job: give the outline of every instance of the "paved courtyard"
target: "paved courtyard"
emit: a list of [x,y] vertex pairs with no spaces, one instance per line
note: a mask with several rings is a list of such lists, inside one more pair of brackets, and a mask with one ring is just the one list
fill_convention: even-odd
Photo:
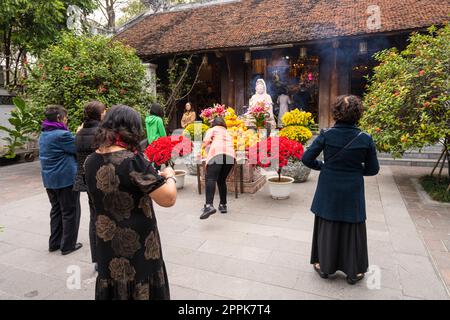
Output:
[[[368,212],[367,224],[371,273],[356,286],[349,286],[341,273],[328,280],[321,280],[309,264],[310,245],[312,236],[313,216],[309,210],[317,179],[317,173],[312,173],[308,182],[295,185],[290,200],[275,201],[270,198],[267,185],[255,195],[241,195],[237,200],[230,194],[228,215],[215,214],[203,222],[197,218],[204,198],[197,194],[195,177],[187,176],[186,187],[179,192],[177,203],[172,209],[156,208],[163,250],[173,299],[449,299],[449,282],[450,258],[447,244],[450,240],[450,207],[425,203],[415,188],[410,188],[406,172],[394,167],[382,167],[380,175],[366,179],[366,193]],[[78,252],[65,256],[47,251],[49,228],[49,203],[41,183],[38,162],[0,168],[0,223],[4,228],[0,235],[0,299],[94,299],[95,274],[90,259],[88,236],[88,212],[86,195],[82,196],[83,208],[79,239],[85,246]],[[81,270],[81,289],[67,288],[70,266],[79,266]]]

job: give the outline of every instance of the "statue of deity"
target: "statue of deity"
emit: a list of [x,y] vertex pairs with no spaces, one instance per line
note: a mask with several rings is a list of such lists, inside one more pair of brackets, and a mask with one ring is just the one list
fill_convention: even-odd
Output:
[[256,92],[251,98],[249,102],[249,106],[250,108],[254,106],[258,103],[262,102],[269,106],[269,111],[268,109],[269,117],[267,120],[268,125],[269,124],[271,129],[274,129],[276,126],[274,118],[273,109],[273,102],[271,97],[267,92],[266,84],[264,80],[259,78],[256,82],[255,90]]

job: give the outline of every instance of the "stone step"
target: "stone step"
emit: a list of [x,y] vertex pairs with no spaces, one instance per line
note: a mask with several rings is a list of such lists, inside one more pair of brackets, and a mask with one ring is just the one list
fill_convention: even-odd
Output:
[[[402,158],[398,159],[388,158],[379,157],[378,159],[380,164],[383,165],[391,165],[406,166],[427,167],[434,167],[437,161],[437,159],[414,159]],[[447,162],[445,166],[446,168],[448,167]]]
[[[441,154],[441,151],[421,151],[423,152],[415,151],[408,151],[403,154],[402,159],[425,159],[438,160]],[[391,155],[387,153],[379,152],[378,157],[382,158],[386,158],[393,159]]]

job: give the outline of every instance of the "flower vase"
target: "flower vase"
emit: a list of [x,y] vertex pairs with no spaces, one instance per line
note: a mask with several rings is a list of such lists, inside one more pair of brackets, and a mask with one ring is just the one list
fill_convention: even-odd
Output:
[[279,177],[279,176],[268,177],[267,179],[269,186],[269,190],[272,198],[276,200],[280,200],[289,198],[290,193],[292,189],[292,184],[294,181],[294,179],[290,177],[284,176]]
[[307,167],[300,161],[293,161],[290,159],[287,165],[282,168],[281,173],[282,175],[293,178],[295,183],[301,183],[307,181],[308,178],[311,172],[311,169]]
[[186,165],[188,173],[191,175],[197,175],[197,164],[201,163],[197,161],[197,156],[199,153],[200,155],[202,141],[193,141],[193,152],[186,157],[185,165]]
[[186,171],[184,170],[177,170],[179,169],[173,171],[175,171],[176,184],[176,188],[178,189],[182,189],[184,187],[185,181]]

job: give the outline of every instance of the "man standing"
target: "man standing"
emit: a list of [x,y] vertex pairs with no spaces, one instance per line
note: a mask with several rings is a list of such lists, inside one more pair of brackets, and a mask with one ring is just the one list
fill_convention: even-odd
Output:
[[64,256],[81,248],[82,244],[77,242],[78,233],[80,218],[80,196],[79,192],[72,191],[77,169],[75,139],[71,132],[67,129],[67,110],[58,105],[51,105],[46,108],[45,115],[46,119],[42,122],[42,132],[39,139],[41,170],[44,187],[46,188],[49,200],[51,204],[50,219],[51,233],[49,241],[49,252],[60,250]]
[[302,110],[306,112],[310,112],[310,108],[309,105],[311,98],[311,96],[305,84],[303,83],[304,82],[300,83],[300,88],[294,96],[294,108],[296,108]]

